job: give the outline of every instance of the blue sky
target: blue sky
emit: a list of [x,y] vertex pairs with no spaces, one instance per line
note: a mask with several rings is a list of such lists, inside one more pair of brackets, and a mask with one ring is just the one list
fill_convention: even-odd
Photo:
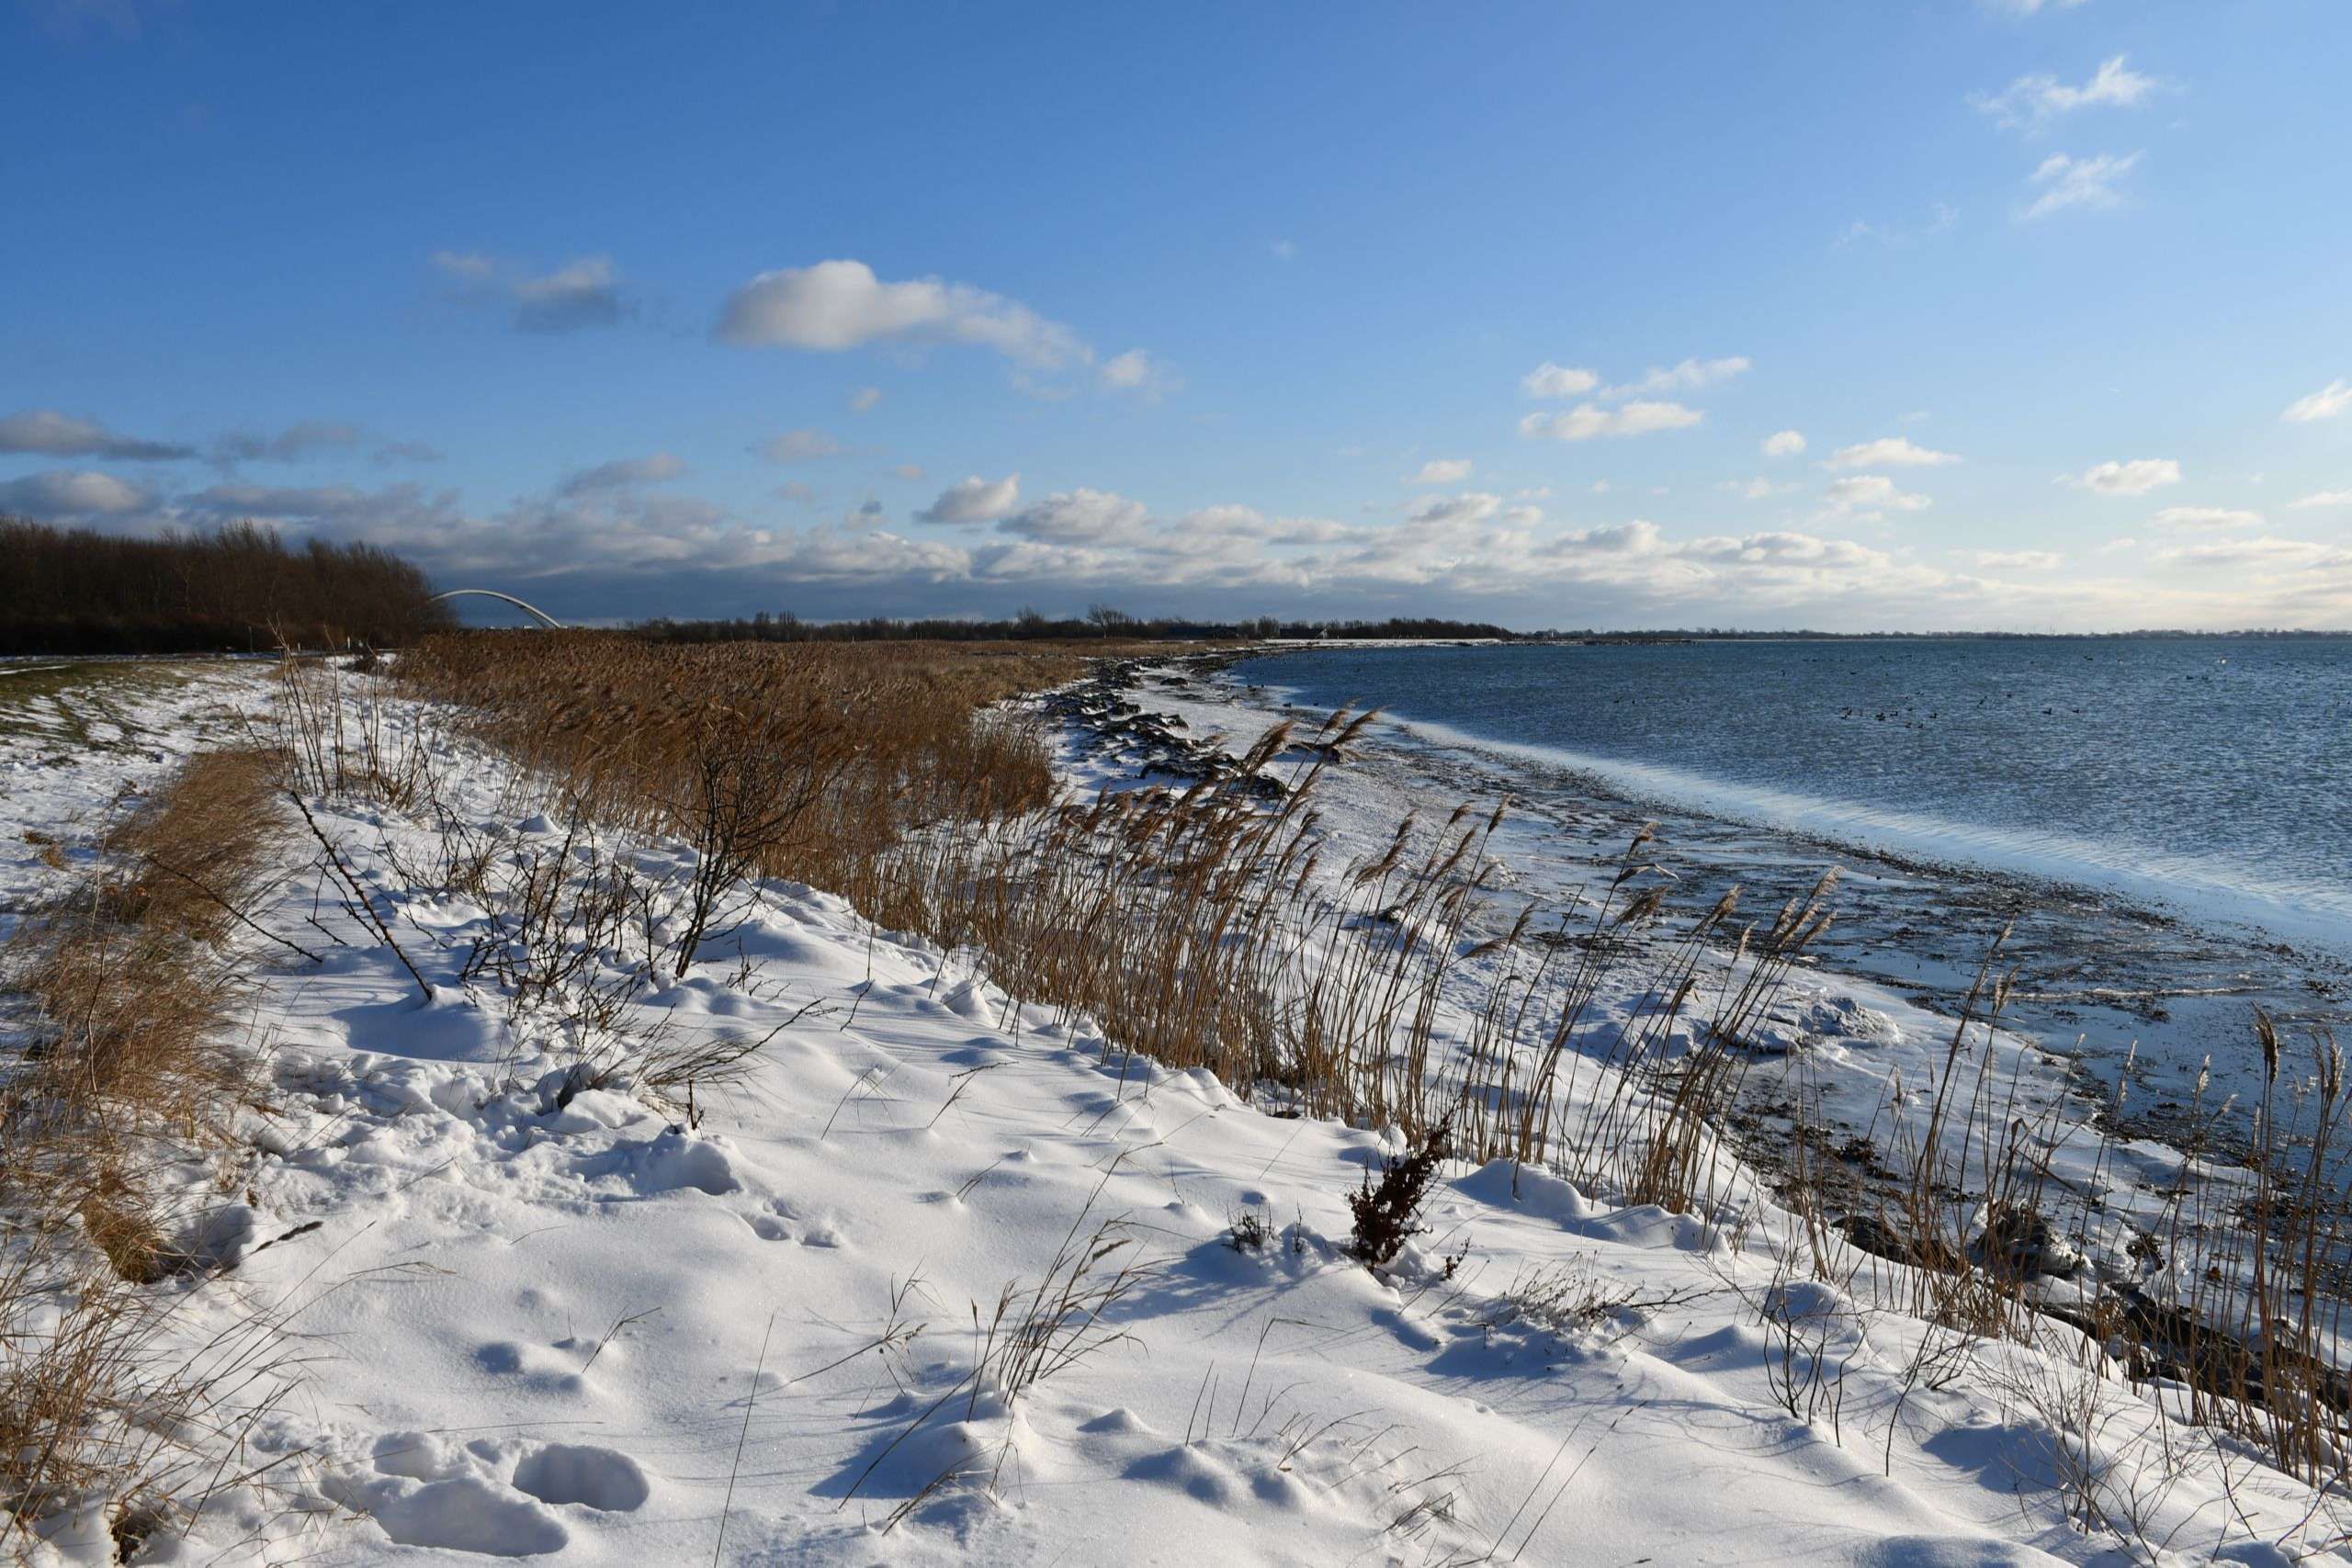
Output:
[[790,609],[805,616],[1123,607],[1192,615],[1441,613],[1544,625],[2050,628],[2352,624],[2352,12],[2334,1],[1959,0],[1792,6],[338,6],[22,0],[0,14],[0,175],[20,226],[0,259],[0,510],[130,533],[253,515],[298,536],[370,537],[412,553],[446,584],[504,587],[582,618]]

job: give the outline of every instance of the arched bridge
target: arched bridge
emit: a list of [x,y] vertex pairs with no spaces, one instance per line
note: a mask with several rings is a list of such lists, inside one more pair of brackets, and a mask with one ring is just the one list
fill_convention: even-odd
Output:
[[433,596],[435,603],[461,596],[482,596],[501,601],[526,612],[548,627],[562,630],[562,624],[544,612],[518,598],[498,591],[468,588],[448,591]]

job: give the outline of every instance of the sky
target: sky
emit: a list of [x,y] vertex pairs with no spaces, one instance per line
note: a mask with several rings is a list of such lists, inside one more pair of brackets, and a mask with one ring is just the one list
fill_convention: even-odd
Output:
[[2352,625],[2352,10],[2336,0],[1822,0],[1821,4],[529,5],[0,0],[0,193],[17,222],[0,254],[0,512],[129,535],[256,518],[293,538],[368,539],[411,555],[443,586],[503,589],[571,620],[793,612],[806,618],[1119,609],[1196,617],[1439,615],[1537,626],[2083,630]]

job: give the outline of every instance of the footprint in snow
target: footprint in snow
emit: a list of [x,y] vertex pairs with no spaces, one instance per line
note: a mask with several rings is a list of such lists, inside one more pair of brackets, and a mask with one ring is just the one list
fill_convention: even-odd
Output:
[[524,1455],[514,1471],[513,1486],[548,1505],[582,1505],[599,1511],[633,1511],[645,1504],[650,1494],[650,1483],[635,1460],[616,1450],[584,1445],[548,1444]]
[[395,1544],[507,1557],[525,1557],[560,1551],[569,1544],[570,1534],[561,1522],[538,1503],[477,1474],[424,1483],[400,1474],[379,1474],[372,1479],[330,1475],[322,1486],[338,1504],[371,1518]]
[[745,1216],[755,1234],[766,1241],[790,1241],[808,1247],[838,1248],[845,1242],[837,1223],[829,1218],[804,1216],[788,1200],[773,1200],[767,1212]]

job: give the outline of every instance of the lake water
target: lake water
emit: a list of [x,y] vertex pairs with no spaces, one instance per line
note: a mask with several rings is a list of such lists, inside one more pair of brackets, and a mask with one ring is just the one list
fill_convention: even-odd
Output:
[[1320,649],[1244,664],[1235,675],[1285,689],[1304,706],[1375,704],[1424,737],[1587,774],[1627,795],[1833,841],[2125,891],[2196,920],[2249,922],[2297,942],[2352,951],[2352,639],[2027,639],[1693,642],[1690,644]]
[[2352,638],[2279,640],[2051,638],[1399,648],[1335,647],[1248,660],[1226,673],[1246,701],[1314,716],[1344,705],[1377,705],[1396,722],[1354,770],[1377,772],[1393,797],[1442,812],[1459,801],[1515,800],[1498,852],[1530,896],[1554,899],[1596,885],[1635,826],[1655,820],[1674,907],[1697,911],[1733,883],[1763,913],[1838,866],[1837,925],[1815,951],[1822,970],[1881,984],[1931,1012],[1950,1010],[2001,931],[2001,966],[2016,975],[2007,1021],[2069,1059],[2088,1089],[2132,1074],[2136,1128],[2165,1137],[2210,1058],[2218,1097],[2260,1093],[2252,1008],[2278,1017],[2299,1063],[2327,1032],[2352,1042]]

